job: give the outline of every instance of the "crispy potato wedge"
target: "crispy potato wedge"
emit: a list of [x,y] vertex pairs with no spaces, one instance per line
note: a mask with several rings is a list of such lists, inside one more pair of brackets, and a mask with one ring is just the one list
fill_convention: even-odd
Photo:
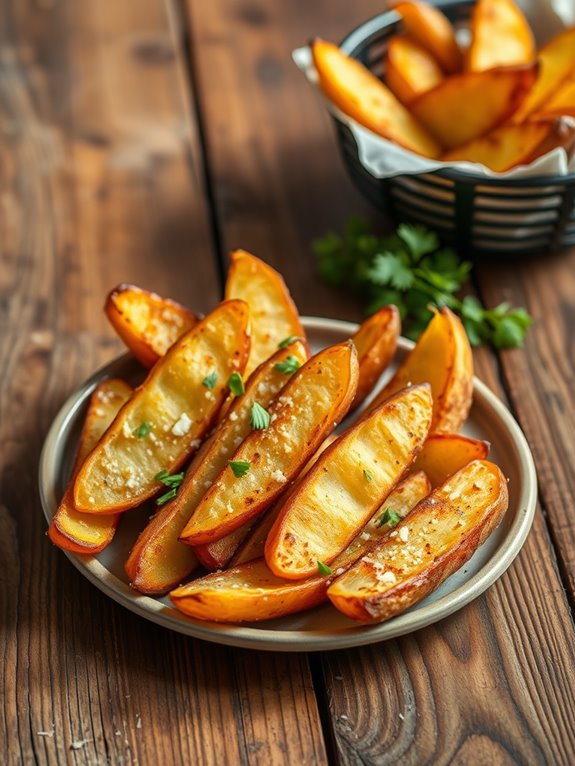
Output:
[[368,623],[382,622],[401,613],[424,598],[467,561],[499,524],[508,506],[508,493],[505,477],[497,466],[487,461],[474,461],[457,473],[425,499],[406,517],[390,535],[377,545],[328,588],[328,596],[337,609],[353,619]]
[[524,123],[531,115],[541,111],[546,104],[575,70],[575,26],[557,35],[539,51],[537,59],[539,66],[538,76],[534,85],[514,113],[510,121],[516,124]]
[[107,297],[104,309],[107,317],[119,336],[140,363],[150,369],[176,340],[198,323],[198,319],[194,313],[176,302],[133,285],[121,284],[114,288]]
[[312,44],[313,61],[318,74],[320,87],[328,99],[344,113],[375,133],[413,152],[432,158],[438,157],[441,152],[441,147],[417,121],[388,88],[374,75],[358,61],[347,56],[335,45],[317,38]]
[[533,116],[533,119],[540,119],[544,120],[567,116],[575,117],[575,69],[572,74],[566,78],[555,92]]
[[288,338],[297,337],[307,345],[305,332],[300,320],[298,312],[282,276],[265,262],[243,250],[236,250],[230,254],[231,263],[228,273],[225,289],[225,299],[241,299],[249,305],[251,321],[251,350],[246,372],[246,376],[278,350],[278,345]]
[[490,446],[488,442],[459,434],[430,434],[422,449],[419,453],[413,465],[413,470],[420,470],[425,472],[433,488],[439,486],[445,482],[455,473],[474,460],[483,460],[488,457]]
[[445,15],[431,4],[424,2],[410,2],[398,2],[393,9],[402,17],[404,25],[408,33],[422,46],[432,54],[446,73],[451,74],[461,71],[463,61],[461,52],[457,42],[453,28]]
[[385,77],[386,83],[395,95],[407,107],[414,98],[439,84],[443,79],[443,73],[436,59],[422,46],[413,38],[407,35],[395,35],[388,43],[385,56]]
[[372,411],[389,397],[408,385],[430,382],[434,406],[433,422],[431,428],[431,432],[456,433],[466,420],[472,402],[473,380],[473,359],[470,344],[462,324],[458,317],[444,306],[440,311],[436,313],[412,350],[403,361],[392,378],[368,407],[368,412]]
[[467,70],[477,72],[491,69],[501,66],[509,66],[533,63],[536,56],[535,42],[528,22],[523,13],[513,0],[478,0],[473,9],[470,26],[471,32],[471,42],[466,58]]
[[175,343],[154,366],[143,385],[138,388],[120,411],[105,435],[80,468],[74,484],[74,504],[76,509],[92,513],[120,512],[140,504],[158,492],[164,486],[155,476],[164,469],[170,474],[180,468],[210,428],[227,393],[227,380],[233,371],[243,371],[249,351],[248,321],[250,308],[242,301],[228,301],[223,303]]
[[[89,515],[75,510],[73,503],[73,477],[49,526],[48,534],[51,540],[59,547],[75,553],[88,554],[95,554],[105,549],[113,539],[119,520],[119,514],[108,514],[100,516]],[[85,459],[96,445],[116,416],[119,410],[131,396],[132,388],[120,379],[106,379],[97,386],[91,396],[85,421],[80,435],[77,454],[72,475],[74,477]]]
[[236,397],[226,416],[192,462],[175,498],[164,506],[153,518],[138,538],[124,567],[133,588],[145,593],[163,593],[186,579],[197,566],[198,560],[210,562],[207,555],[179,541],[179,537],[203,495],[217,477],[238,445],[252,430],[250,421],[251,409],[255,402],[267,409],[277,394],[287,383],[289,376],[275,369],[275,365],[284,362],[290,355],[303,365],[308,357],[308,349],[302,342],[297,341],[278,351],[255,370],[246,382],[244,394]]
[[429,384],[424,384],[403,390],[353,426],[326,450],[306,477],[286,500],[266,540],[265,559],[274,575],[288,579],[302,579],[317,573],[318,561],[329,565],[357,534],[380,505],[404,472],[411,464],[426,438],[432,421],[433,405]]
[[399,312],[395,306],[385,306],[363,322],[356,333],[352,336],[352,340],[358,352],[359,374],[357,392],[349,411],[356,409],[372,391],[375,384],[394,356],[401,327]]
[[261,513],[283,493],[324,439],[346,413],[355,395],[358,376],[357,353],[352,341],[326,348],[309,360],[292,378],[270,409],[271,420],[267,428],[256,431],[246,438],[231,458],[229,466],[225,468],[200,502],[180,539],[195,545],[219,539]]
[[479,72],[470,72],[453,76],[445,79],[433,89],[422,94],[411,102],[410,109],[419,122],[424,125],[440,144],[447,149],[452,149],[489,132],[501,124],[516,111],[535,81],[537,74],[537,66],[533,64],[520,67],[506,67]]
[[[179,610],[195,618],[223,622],[257,621],[285,615],[312,607],[327,600],[326,592],[331,580],[324,575],[317,575],[306,580],[288,581],[276,577],[262,559],[196,580],[172,592],[169,597]],[[429,491],[429,484],[423,472],[418,472],[400,484],[387,500],[385,504],[403,518]],[[335,571],[353,564],[378,539],[388,534],[390,526],[380,523],[379,511],[370,521],[363,531],[334,562]]]
[[497,172],[503,172],[522,164],[527,164],[556,146],[561,146],[563,138],[557,124],[553,122],[535,122],[519,125],[513,125],[507,124],[496,129],[484,136],[480,137],[447,152],[442,159],[447,162],[466,161],[479,163]]

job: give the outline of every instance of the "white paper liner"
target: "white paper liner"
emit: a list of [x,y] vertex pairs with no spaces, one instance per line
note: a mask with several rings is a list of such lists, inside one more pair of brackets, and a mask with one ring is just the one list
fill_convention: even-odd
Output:
[[[527,165],[518,166],[504,173],[497,173],[481,164],[463,161],[448,163],[425,158],[378,136],[343,113],[322,95],[328,111],[349,128],[357,144],[359,159],[364,168],[377,178],[385,178],[401,175],[429,173],[441,169],[449,169],[472,173],[480,177],[496,179],[506,178],[511,180],[544,176],[562,176],[575,172],[575,151],[569,158],[564,148],[556,148]],[[539,47],[552,37],[567,27],[575,24],[575,0],[517,0],[518,4],[522,7],[532,27]],[[312,59],[310,48],[306,46],[292,51],[293,60],[312,85],[319,91],[318,78]],[[562,127],[568,131],[575,130],[575,119],[566,117],[561,119]]]

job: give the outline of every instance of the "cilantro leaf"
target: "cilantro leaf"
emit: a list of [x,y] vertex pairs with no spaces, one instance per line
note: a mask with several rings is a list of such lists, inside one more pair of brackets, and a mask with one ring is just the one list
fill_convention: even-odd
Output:
[[282,374],[286,375],[290,375],[297,371],[301,367],[300,363],[296,357],[292,355],[288,355],[284,361],[276,363],[273,368]]
[[139,439],[144,438],[150,433],[153,427],[151,423],[147,421],[143,421],[133,432],[134,436]]
[[209,390],[213,390],[217,382],[218,376],[215,371],[209,374],[203,379],[202,384],[204,386]]
[[262,430],[268,428],[270,421],[270,416],[267,410],[256,401],[252,405],[250,416],[250,421],[252,429],[257,430]]
[[377,526],[381,527],[387,524],[388,526],[393,527],[400,523],[402,517],[394,510],[390,508],[387,508],[377,521]]
[[419,261],[423,256],[437,249],[439,243],[436,233],[427,229],[423,226],[406,224],[402,224],[398,227],[397,234],[407,246],[415,262]]
[[230,461],[229,465],[236,478],[241,478],[245,476],[249,471],[251,466],[249,461]]
[[227,384],[228,388],[235,396],[239,396],[245,394],[245,389],[244,382],[241,375],[237,372],[233,372],[228,379]]

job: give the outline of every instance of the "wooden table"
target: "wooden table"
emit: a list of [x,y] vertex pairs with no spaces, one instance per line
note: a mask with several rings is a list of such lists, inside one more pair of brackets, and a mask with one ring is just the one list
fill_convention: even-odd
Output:
[[360,306],[317,281],[309,241],[352,213],[375,217],[344,175],[326,113],[290,60],[290,50],[315,33],[334,40],[382,7],[371,0],[311,0],[302,4],[266,0],[15,0],[0,5],[1,328],[0,449],[2,472],[0,506],[0,684],[4,711],[0,721],[0,762],[7,764],[415,764],[573,764],[575,756],[575,633],[571,612],[575,595],[575,251],[521,263],[477,266],[476,287],[488,306],[505,299],[528,308],[536,320],[523,350],[476,353],[477,372],[515,413],[533,448],[540,479],[540,505],[531,535],[514,565],[484,596],[446,620],[403,638],[361,649],[311,654],[260,653],[213,645],[169,632],[122,609],[89,584],[47,540],[37,489],[37,465],[43,438],[58,408],[83,379],[122,349],[100,310],[105,293],[120,281],[136,282],[205,312],[220,298],[227,250],[240,246],[255,252],[283,272],[302,313],[358,320]]

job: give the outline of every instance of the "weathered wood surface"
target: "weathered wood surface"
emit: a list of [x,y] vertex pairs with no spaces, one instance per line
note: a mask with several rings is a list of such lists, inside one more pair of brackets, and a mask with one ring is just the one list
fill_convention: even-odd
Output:
[[282,269],[302,313],[360,319],[359,307],[315,280],[309,242],[351,213],[374,215],[345,178],[326,112],[290,60],[290,50],[315,33],[335,40],[381,7],[370,1],[317,0],[304,4],[232,0],[16,1],[0,7],[0,318],[0,574],[0,697],[0,762],[27,763],[370,764],[570,764],[575,747],[575,635],[563,584],[573,598],[573,425],[573,256],[477,271],[480,288],[488,304],[504,299],[526,304],[538,320],[524,351],[477,354],[478,372],[512,406],[531,441],[541,480],[541,510],[526,546],[508,573],[485,595],[453,617],[402,639],[358,650],[316,655],[276,655],[222,648],[176,635],[130,614],[99,593],[46,540],[36,487],[37,462],[44,432],[70,390],[121,349],[100,312],[106,290],[120,281],[132,281],[205,311],[219,298],[227,249],[243,246]]

